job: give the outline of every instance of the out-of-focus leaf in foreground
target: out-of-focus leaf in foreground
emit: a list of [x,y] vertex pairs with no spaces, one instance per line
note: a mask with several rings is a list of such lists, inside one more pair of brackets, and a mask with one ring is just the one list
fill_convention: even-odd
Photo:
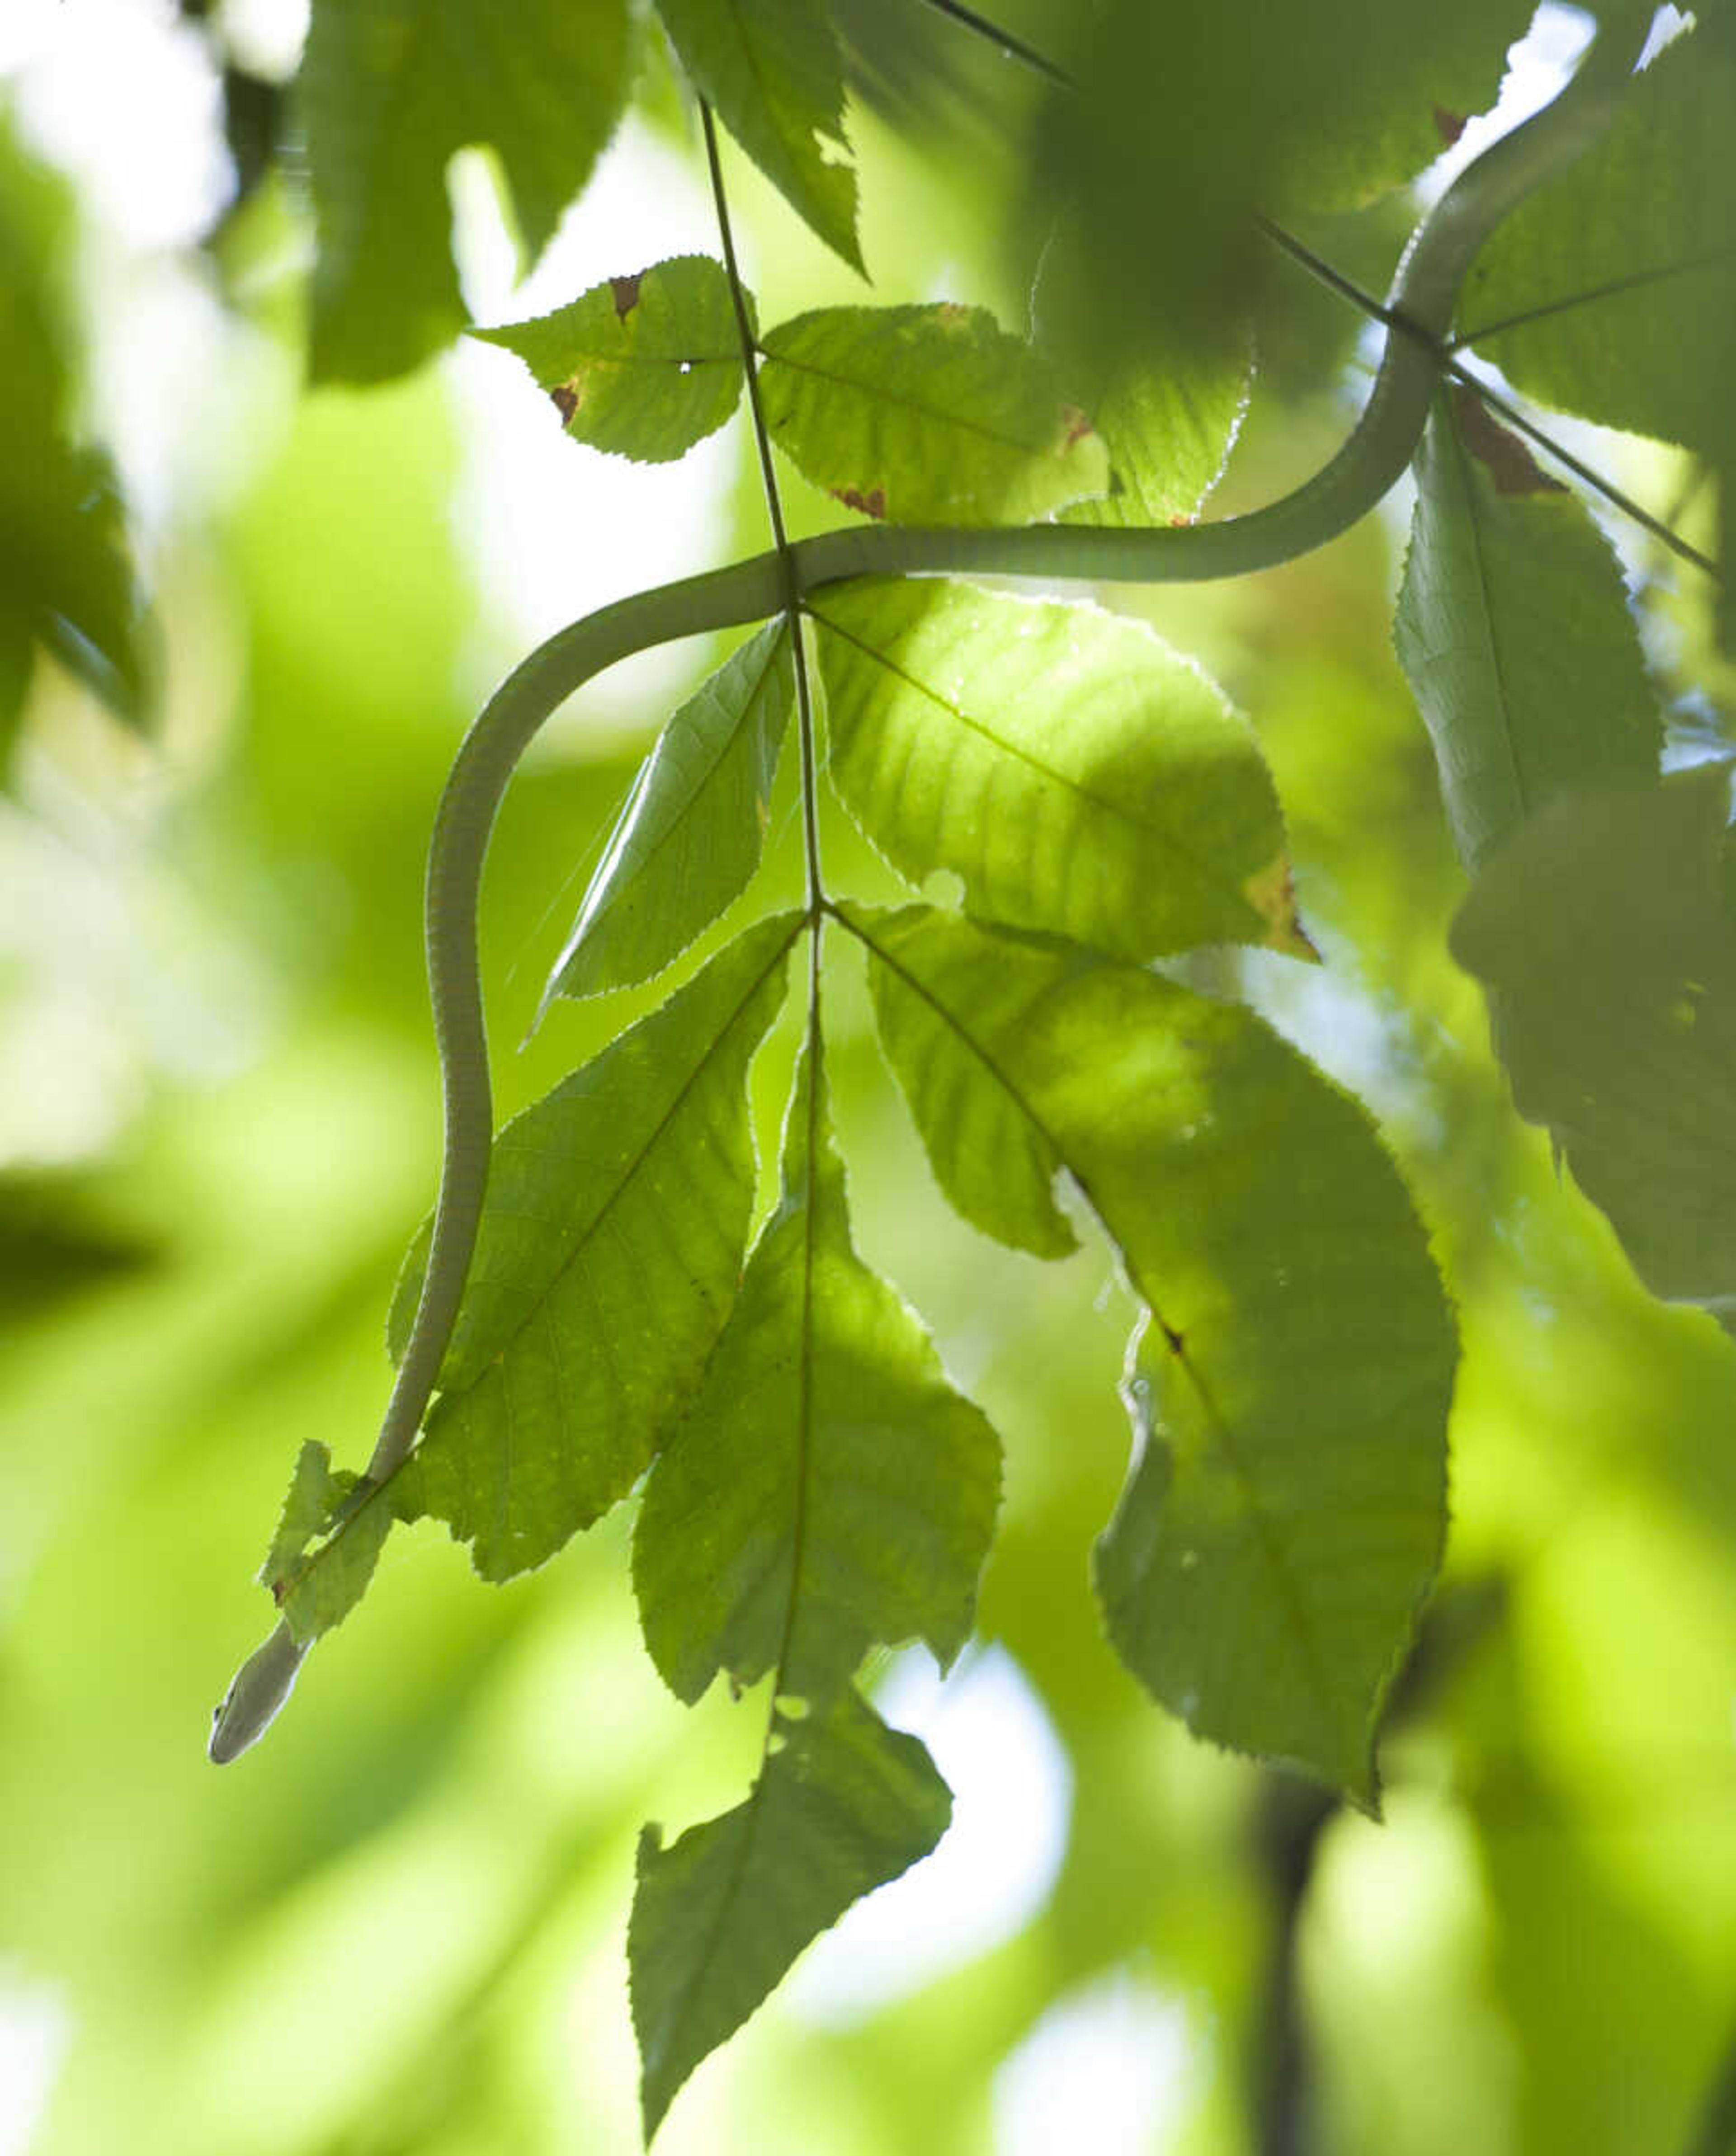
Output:
[[379,382],[416,367],[456,333],[465,318],[450,249],[446,166],[454,151],[481,142],[498,156],[524,244],[532,258],[541,251],[614,129],[629,89],[634,33],[628,0],[520,0],[509,9],[481,0],[316,0],[299,86],[318,229],[310,367],[314,381]]
[[136,724],[144,712],[146,675],[139,609],[115,476],[105,455],[74,440],[68,429],[74,386],[73,343],[61,283],[74,246],[72,203],[60,183],[23,151],[0,110],[0,757],[4,756],[22,708],[34,645],[49,648],[122,717]]
[[1489,989],[1495,1039],[1521,1115],[1548,1128],[1585,1194],[1608,1215],[1641,1278],[1659,1296],[1704,1304],[1728,1324],[1736,1314],[1736,909],[1730,900],[1728,769],[1721,765],[1678,774],[1649,789],[1565,798],[1552,804],[1491,856],[1454,923],[1453,952]]

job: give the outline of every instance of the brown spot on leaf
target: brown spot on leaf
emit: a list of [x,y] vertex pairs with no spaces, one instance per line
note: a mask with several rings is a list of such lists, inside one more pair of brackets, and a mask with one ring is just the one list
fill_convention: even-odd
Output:
[[949,329],[963,327],[968,323],[972,310],[964,305],[955,301],[943,301],[937,304],[934,310],[934,318],[941,326]]
[[1498,424],[1479,399],[1462,385],[1456,384],[1453,392],[1455,413],[1464,444],[1486,467],[1498,495],[1520,495],[1567,491],[1564,485],[1543,470],[1518,436]]
[[1090,436],[1094,431],[1091,421],[1086,413],[1076,406],[1066,404],[1062,407],[1061,416],[1064,427],[1063,449],[1070,449],[1080,441]]
[[833,497],[845,506],[877,520],[884,521],[887,512],[884,488],[876,486],[865,494],[853,487],[833,490]]
[[1264,869],[1246,880],[1242,887],[1244,898],[1270,926],[1265,945],[1284,954],[1311,963],[1319,963],[1320,954],[1302,925],[1297,909],[1292,866],[1287,855],[1281,853]]
[[637,304],[639,297],[641,278],[636,275],[613,278],[609,280],[614,309],[618,320],[624,319]]
[[563,425],[570,424],[578,409],[578,398],[575,389],[570,383],[561,383],[553,387],[549,393],[552,400],[559,412]]
[[1432,115],[1436,129],[1444,147],[1451,148],[1458,141],[1466,125],[1466,118],[1436,104],[1432,106]]
[[1171,514],[1168,520],[1168,525],[1174,528],[1186,528],[1198,522],[1197,514],[1177,512]]

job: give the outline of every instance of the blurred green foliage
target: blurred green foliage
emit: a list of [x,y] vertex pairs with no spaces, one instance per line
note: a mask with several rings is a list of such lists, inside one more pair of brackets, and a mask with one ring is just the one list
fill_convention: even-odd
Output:
[[[0,817],[0,2027],[12,2142],[51,2155],[477,2156],[638,2146],[624,1934],[639,1821],[678,1829],[733,1800],[758,1733],[719,1697],[691,1716],[665,1694],[638,1639],[619,1512],[535,1576],[494,1591],[432,1527],[396,1537],[367,1612],[324,1645],[319,1682],[264,1751],[222,1776],[203,1757],[208,1710],[262,1616],[249,1578],[295,1450],[310,1438],[359,1463],[386,1390],[382,1327],[400,1254],[431,1193],[438,1104],[419,985],[419,882],[429,811],[477,685],[512,658],[454,519],[465,407],[441,370],[381,390],[297,392],[275,336],[294,200],[265,200],[224,235],[224,275],[254,317],[244,330],[193,309],[209,374],[244,376],[255,418],[219,490],[184,485],[152,540],[165,690],[148,752],[92,701],[90,669],[23,653],[20,568],[62,557],[8,536],[0,670],[25,718]],[[942,1208],[868,1038],[866,997],[845,968],[830,997],[834,1079],[862,1249],[908,1293],[1008,1442],[1006,1503],[983,1592],[981,1634],[1029,1686],[1071,1775],[1065,1853],[1032,1915],[854,2010],[797,1990],[773,2001],[675,2107],[660,2149],[765,2156],[1029,2156],[1032,2076],[1054,2076],[1078,2138],[1096,2150],[1597,2156],[1687,2148],[1736,2018],[1736,1365],[1713,1319],[1650,1298],[1600,1216],[1513,1112],[1479,993],[1447,952],[1461,894],[1425,733],[1388,649],[1393,533],[1375,521],[1316,557],[1243,585],[1154,597],[1140,608],[1210,665],[1256,723],[1278,779],[1319,973],[1240,961],[1248,993],[1378,1111],[1434,1231],[1462,1317],[1448,1572],[1384,1751],[1388,1820],[1379,1827],[1192,1741],[1143,1697],[1102,1640],[1086,1563],[1122,1475],[1127,1433],[1112,1389],[1130,1311],[1099,1247],[1047,1268],[977,1237]],[[521,1032],[568,923],[555,896],[620,802],[635,751],[599,701],[518,783],[491,865],[484,940],[501,1039]],[[885,292],[925,296],[942,277],[1008,309],[984,169],[900,146],[865,110],[850,120],[863,169],[863,246]],[[75,346],[36,338],[31,270],[10,275],[0,327],[0,413],[32,410],[37,448],[70,413]],[[1341,418],[1318,391],[1299,407],[1261,393],[1228,482],[1233,499],[1270,495]],[[767,318],[850,290],[745,173]],[[619,1013],[564,1004],[500,1078],[509,1113],[596,1049]],[[1663,686],[1706,647],[1703,620],[1649,553],[1630,557]],[[30,153],[0,158],[0,231],[32,233],[61,189]],[[1182,2062],[1166,2092],[1115,2076],[1117,2027],[1148,2053],[1173,2026]],[[1043,1760],[1020,1753],[958,1834],[1020,1815]],[[764,1157],[794,1054],[786,1031],[755,1075]],[[787,800],[773,802],[771,888],[795,887]],[[840,826],[828,855],[871,891],[876,865]],[[87,331],[119,307],[119,286],[87,279]],[[761,544],[744,477],[731,543]],[[1067,2051],[1071,2006],[1099,2047]],[[609,531],[573,535],[606,567]]]

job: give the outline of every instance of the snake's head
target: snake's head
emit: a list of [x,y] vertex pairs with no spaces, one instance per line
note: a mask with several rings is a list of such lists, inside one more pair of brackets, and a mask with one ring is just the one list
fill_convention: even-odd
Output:
[[285,1620],[240,1667],[213,1716],[208,1755],[213,1763],[223,1764],[235,1759],[262,1736],[288,1698],[311,1641],[296,1641]]

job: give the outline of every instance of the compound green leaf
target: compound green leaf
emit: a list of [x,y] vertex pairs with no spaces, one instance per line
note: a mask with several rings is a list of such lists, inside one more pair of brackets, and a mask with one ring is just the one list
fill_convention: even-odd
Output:
[[711,105],[742,149],[823,241],[859,272],[863,268],[856,233],[856,182],[844,127],[844,79],[835,31],[824,0],[656,0],[662,22],[696,90]]
[[[1125,1392],[1135,1427],[1135,1463],[1113,1522],[1097,1547],[1097,1578],[1113,1643],[1134,1674],[1199,1734],[1299,1766],[1374,1805],[1374,1727],[1437,1564],[1445,1523],[1445,1432],[1455,1358],[1455,1331],[1420,1227],[1398,1176],[1359,1107],[1246,1010],[1208,1002],[1147,971],[1078,947],[992,931],[923,907],[887,915],[845,912],[876,968],[894,977],[879,998],[919,997],[1033,1127],[1045,1152],[1068,1168],[1118,1250],[1129,1284],[1153,1315],[1136,1334]],[[974,1180],[968,1124],[937,1112],[944,1096],[918,1090],[911,1100],[942,1187],[966,1209]]]
[[308,1642],[341,1623],[365,1593],[393,1517],[393,1508],[352,1472],[331,1470],[328,1448],[311,1440],[302,1447],[270,1552],[258,1577],[271,1592],[299,1641]]
[[782,1199],[754,1250],[735,1306],[680,1430],[664,1446],[648,1484],[634,1545],[634,1577],[648,1647],[668,1684],[686,1702],[696,1701],[721,1669],[744,1686],[775,1669],[778,1695],[819,1702],[837,1693],[871,1645],[922,1637],[944,1666],[969,1637],[978,1578],[991,1539],[999,1490],[999,1444],[983,1414],[950,1386],[922,1323],[893,1290],[864,1266],[851,1246],[843,1171],[829,1131],[824,1084],[804,1055],[787,1122]]
[[1662,732],[1619,570],[1608,547],[1576,496],[1548,484],[1506,436],[1509,453],[1494,470],[1480,459],[1444,399],[1431,417],[1415,465],[1418,490],[1409,555],[1394,624],[1394,645],[1431,735],[1456,843],[1466,865],[1475,869],[1500,838],[1564,787],[1641,782],[1656,769]]
[[1029,602],[942,580],[865,580],[817,595],[812,603],[827,697],[831,781],[867,835],[912,882],[942,869],[962,878],[972,911],[1011,924],[1064,934],[1136,959],[1218,940],[1308,952],[1295,920],[1279,806],[1254,735],[1205,675],[1141,624],[1084,606]]
[[567,204],[581,189],[622,112],[629,79],[634,27],[628,0],[525,0],[508,9],[484,0],[316,0],[299,89],[318,229],[310,368],[314,381],[378,382],[413,367],[455,335],[465,318],[450,251],[446,166],[455,151],[480,142],[496,150],[529,253],[540,253]]
[[1736,927],[1723,885],[1729,782],[1727,767],[1682,773],[1647,789],[1559,799],[1490,857],[1454,924],[1453,952],[1489,989],[1497,1045],[1523,1116],[1548,1127],[1584,1191],[1607,1214],[1641,1277],[1657,1296],[1706,1305],[1728,1322],[1736,1312]]
[[581,905],[578,920],[544,991],[544,1006],[556,994],[578,998],[650,978],[686,948],[746,886],[760,859],[778,753],[794,694],[788,624],[779,620],[760,629],[670,720],[643,767]]
[[568,433],[598,449],[646,462],[672,461],[728,420],[739,401],[744,378],[740,340],[727,277],[722,265],[707,256],[675,257],[635,275],[612,278],[546,316],[469,333],[516,353],[555,403]]
[[1028,345],[999,330],[986,310],[948,304],[817,310],[781,324],[762,340],[761,397],[769,432],[811,480],[864,513],[893,522],[983,525],[1030,521],[1109,485],[1108,455],[1085,414],[1065,399],[1049,363]]
[[802,1951],[864,1894],[896,1877],[935,1848],[951,1819],[951,1795],[918,1739],[889,1729],[854,1692],[843,1693],[824,1716],[775,1719],[771,1748],[751,1795],[734,1810],[691,1829],[666,1849],[655,1825],[642,1834],[629,1943],[632,2007],[643,2064],[642,2105],[648,2141],[693,2068],[737,2029],[769,1994]]
[[[778,1009],[796,922],[783,916],[747,930],[665,1004],[499,1132],[472,1274],[420,1445],[398,1475],[394,1501],[405,1517],[432,1512],[472,1544],[473,1563],[483,1577],[499,1580],[541,1563],[632,1487],[689,1397],[735,1297],[756,1177],[745,1091],[747,1065]],[[402,1352],[425,1261],[425,1241],[408,1262],[391,1322],[394,1353]]]

